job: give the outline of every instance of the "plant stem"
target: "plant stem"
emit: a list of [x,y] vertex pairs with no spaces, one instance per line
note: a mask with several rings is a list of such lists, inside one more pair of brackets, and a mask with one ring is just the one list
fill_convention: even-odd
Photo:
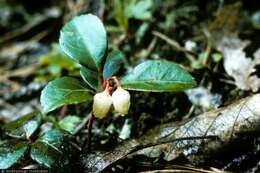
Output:
[[27,141],[30,143],[32,143],[32,141],[29,135],[27,138],[26,136]]
[[61,109],[60,113],[58,117],[60,120],[64,118],[68,111],[68,106],[66,105],[64,105]]
[[100,77],[100,81],[102,89],[104,90],[106,88],[107,82],[107,81],[102,78],[104,77]]
[[91,142],[92,132],[92,128],[94,117],[92,112],[91,112],[87,115],[89,116],[87,125],[88,133],[87,143],[86,147],[89,152],[91,148]]
[[115,82],[116,86],[116,87],[120,87],[120,83],[117,77],[116,76],[113,76],[109,78],[111,79]]

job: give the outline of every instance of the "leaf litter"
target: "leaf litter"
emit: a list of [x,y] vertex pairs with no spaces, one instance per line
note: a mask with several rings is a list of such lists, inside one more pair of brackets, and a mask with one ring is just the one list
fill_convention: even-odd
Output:
[[251,90],[255,92],[259,89],[260,85],[260,78],[255,74],[256,70],[256,66],[260,64],[260,48],[258,48],[255,52],[253,56],[253,58],[247,57],[246,53],[244,50],[249,43],[249,41],[239,39],[236,35],[229,35],[222,37],[222,38],[216,45],[216,47],[218,51],[222,52],[222,53],[224,57],[224,68],[227,74],[233,78],[236,86],[240,89],[245,90]]
[[107,172],[117,165],[119,161],[123,160],[130,156],[135,158],[139,155],[143,155],[149,158],[157,158],[162,156],[164,160],[171,162],[185,156],[187,163],[197,166],[207,162],[208,159],[219,149],[231,145],[232,149],[232,143],[242,137],[249,141],[255,138],[253,134],[259,132],[258,125],[260,121],[260,93],[240,100],[232,104],[200,115],[187,120],[185,123],[181,122],[173,122],[155,127],[149,131],[142,137],[124,142],[116,147],[110,152],[97,152],[83,156],[82,163],[89,172]]

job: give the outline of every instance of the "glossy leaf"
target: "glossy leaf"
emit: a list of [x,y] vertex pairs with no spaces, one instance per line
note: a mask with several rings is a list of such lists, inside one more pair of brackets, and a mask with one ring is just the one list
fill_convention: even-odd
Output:
[[0,144],[0,169],[5,169],[9,168],[15,164],[20,160],[22,159],[29,147],[28,143],[26,142],[21,141],[17,140],[8,140],[10,141],[6,141]]
[[6,130],[6,134],[12,137],[19,138],[29,138],[38,128],[41,122],[41,120],[42,116],[40,112],[33,112],[18,119],[9,123],[5,124],[2,128],[5,132]]
[[72,136],[68,133],[66,131],[55,129],[53,129],[46,132],[33,143],[31,147],[31,152],[30,154],[31,158],[40,164],[45,166],[49,168],[56,168],[63,169],[68,168],[71,163],[73,157],[76,153],[75,147],[71,144]]
[[121,83],[122,87],[126,89],[139,91],[160,92],[164,92],[181,91],[189,88],[195,85],[196,83],[192,76],[178,65],[172,62],[167,61],[163,60],[148,60],[136,66],[132,72],[121,79]]
[[92,99],[92,95],[90,93],[91,91],[84,86],[81,82],[74,78],[68,77],[63,77],[52,81],[48,83],[46,87],[42,90],[40,101],[44,112],[47,113],[61,106],[69,104],[75,104],[83,102],[86,102]]
[[97,90],[98,88],[98,73],[94,71],[92,71],[92,70],[85,67],[81,67],[80,72],[80,74],[83,79],[92,89]]
[[117,73],[124,62],[125,61],[124,56],[120,51],[115,50],[110,53],[109,53],[105,63],[103,71],[103,75],[104,79],[107,79],[112,76],[116,74]]
[[78,125],[82,122],[81,121],[80,117],[76,116],[66,116],[65,118],[60,121],[59,122],[58,124],[60,128],[69,132],[70,132],[72,135],[77,126]]
[[86,14],[88,15],[83,15],[75,17],[63,27],[61,31],[60,36],[59,42],[62,49],[68,56],[75,60],[82,65],[93,70],[98,71],[105,54],[107,47],[107,38],[105,29],[100,19],[92,14]]

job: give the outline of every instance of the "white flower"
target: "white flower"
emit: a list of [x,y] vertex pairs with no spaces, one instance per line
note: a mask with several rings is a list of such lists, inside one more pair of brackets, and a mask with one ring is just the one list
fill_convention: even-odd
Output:
[[93,103],[93,112],[94,116],[98,118],[102,118],[106,117],[106,116],[109,111],[112,104],[112,98],[108,92],[109,91],[105,90],[102,92],[98,93],[94,96]]
[[120,87],[119,86],[116,90],[116,91],[113,92],[112,97],[113,104],[115,111],[123,115],[127,114],[130,106],[130,96],[129,92]]

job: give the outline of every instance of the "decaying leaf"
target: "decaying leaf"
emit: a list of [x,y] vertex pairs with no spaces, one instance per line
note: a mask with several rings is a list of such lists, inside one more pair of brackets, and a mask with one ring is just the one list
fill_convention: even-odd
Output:
[[260,86],[260,78],[256,77],[258,76],[252,74],[256,71],[255,66],[260,64],[260,47],[254,54],[254,58],[252,59],[248,57],[246,57],[246,53],[242,50],[248,45],[249,42],[240,40],[237,36],[233,35],[229,35],[224,37],[217,44],[217,49],[223,53],[224,57],[224,67],[227,74],[234,78],[236,86],[241,89],[244,90],[251,90],[254,92],[256,92]]
[[242,137],[250,139],[250,136],[254,138],[253,134],[257,134],[259,129],[260,117],[260,94],[257,94],[238,101],[228,106],[199,115],[185,122],[175,123],[177,122],[170,123],[165,125],[161,125],[151,130],[146,134],[138,139],[127,141],[117,147],[111,152],[104,153],[100,152],[88,155],[82,159],[82,163],[89,172],[105,172],[112,168],[121,160],[130,155],[144,155],[148,157],[157,157],[162,156],[167,161],[172,161],[184,156],[191,163],[201,163],[206,161],[212,152],[216,151],[225,146],[232,144],[232,142]]
[[220,94],[211,93],[208,89],[202,86],[198,86],[200,87],[193,88],[185,91],[185,92],[189,99],[192,103],[193,104],[209,110],[210,109],[214,108],[218,108],[220,106],[222,97]]

